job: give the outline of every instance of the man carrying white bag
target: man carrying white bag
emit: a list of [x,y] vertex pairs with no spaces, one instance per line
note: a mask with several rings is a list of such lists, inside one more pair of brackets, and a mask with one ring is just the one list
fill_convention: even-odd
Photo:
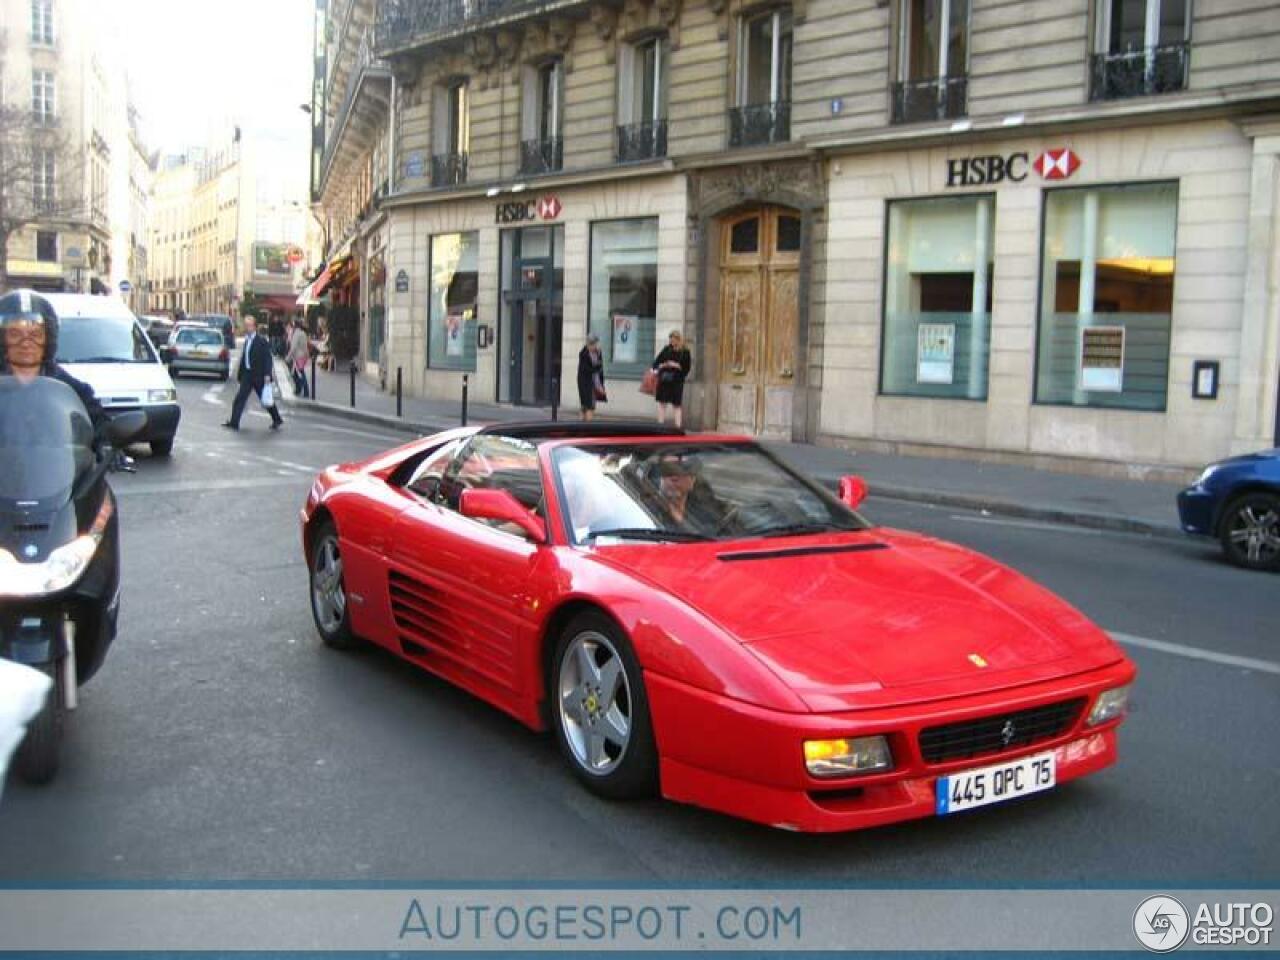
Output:
[[3,790],[4,778],[10,758],[25,736],[27,724],[37,715],[44,704],[52,685],[50,678],[39,671],[23,665],[0,659],[0,794]]

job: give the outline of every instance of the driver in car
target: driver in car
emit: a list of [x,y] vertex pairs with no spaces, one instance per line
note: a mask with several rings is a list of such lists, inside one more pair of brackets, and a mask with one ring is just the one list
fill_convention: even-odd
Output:
[[710,535],[719,534],[727,518],[725,506],[700,474],[698,461],[691,456],[665,452],[658,458],[658,490],[663,505],[675,528]]
[[0,328],[4,329],[0,342],[0,375],[10,375],[22,383],[29,383],[42,376],[58,380],[71,387],[77,393],[96,429],[107,419],[91,388],[64,370],[56,361],[58,323],[56,313],[46,299],[31,291],[19,290],[0,296]]

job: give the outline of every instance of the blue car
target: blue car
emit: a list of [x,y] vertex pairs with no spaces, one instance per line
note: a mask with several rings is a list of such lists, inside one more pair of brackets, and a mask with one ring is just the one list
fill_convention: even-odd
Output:
[[1178,493],[1178,506],[1182,528],[1186,533],[1218,538],[1227,557],[1235,565],[1256,570],[1280,570],[1280,448],[1230,458],[1208,465],[1193,485]]

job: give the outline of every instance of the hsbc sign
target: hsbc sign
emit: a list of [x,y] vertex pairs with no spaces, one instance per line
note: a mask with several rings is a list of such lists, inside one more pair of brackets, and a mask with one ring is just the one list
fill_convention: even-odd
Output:
[[1081,161],[1074,152],[1066,148],[1046,150],[1032,162],[1028,152],[1017,152],[1005,155],[996,154],[947,160],[947,188],[992,185],[1008,182],[1022,182],[1027,178],[1029,170],[1033,170],[1044,180],[1061,180],[1069,178],[1080,166]]
[[510,201],[497,204],[495,208],[495,223],[504,224],[525,222],[537,219],[548,221],[558,219],[563,209],[562,203],[556,195],[546,195],[535,200]]

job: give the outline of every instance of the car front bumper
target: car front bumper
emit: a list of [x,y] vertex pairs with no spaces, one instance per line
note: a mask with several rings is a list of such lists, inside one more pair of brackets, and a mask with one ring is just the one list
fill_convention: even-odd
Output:
[[141,411],[147,415],[147,427],[143,433],[130,442],[140,443],[171,440],[176,434],[181,416],[181,406],[176,403],[141,405],[124,405],[104,407],[104,412],[109,416],[136,411]]
[[[812,833],[853,830],[935,815],[938,777],[1051,751],[1055,754],[1057,784],[1107,768],[1117,759],[1117,728],[1124,717],[1088,728],[1084,722],[1099,692],[1131,683],[1137,671],[1129,661],[1122,661],[1100,670],[1009,690],[904,707],[828,714],[789,714],[749,705],[652,674],[644,677],[660,753],[661,789],[665,797],[781,828]],[[925,728],[1041,706],[1080,697],[1087,700],[1073,722],[1059,735],[1007,751],[932,764],[922,759],[918,736]],[[807,772],[803,758],[804,740],[885,735],[893,749],[895,768],[887,773],[837,779],[817,779]]]
[[1186,488],[1177,494],[1177,503],[1181,527],[1185,533],[1202,536],[1214,536],[1214,508],[1217,498],[1212,492],[1197,484]]

